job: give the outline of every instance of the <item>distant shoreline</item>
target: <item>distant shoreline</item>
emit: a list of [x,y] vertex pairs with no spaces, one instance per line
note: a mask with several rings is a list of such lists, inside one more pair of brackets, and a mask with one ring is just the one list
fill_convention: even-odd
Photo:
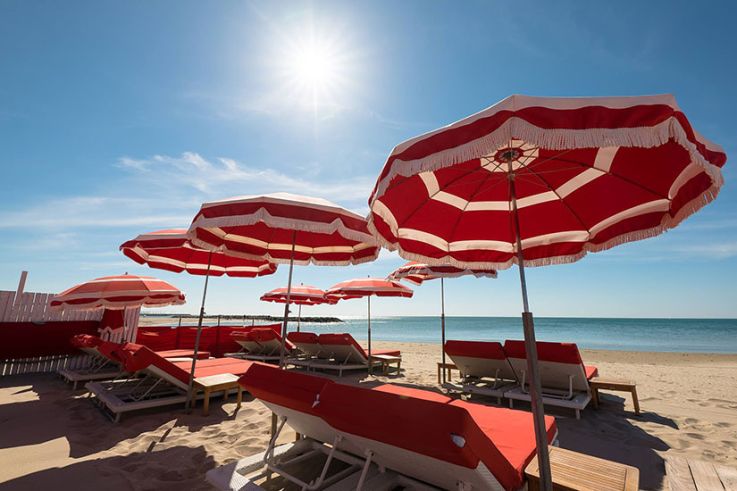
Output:
[[[266,321],[279,322],[283,321],[283,316],[257,315],[205,315],[202,320],[209,321],[225,321],[230,323],[233,321]],[[143,321],[150,318],[159,320],[170,319],[176,320],[180,319],[189,321],[196,320],[200,317],[194,314],[153,314],[147,313],[140,316]],[[288,322],[296,322],[299,320],[305,323],[344,323],[342,319],[335,317],[302,317],[298,319],[297,317],[289,316]]]

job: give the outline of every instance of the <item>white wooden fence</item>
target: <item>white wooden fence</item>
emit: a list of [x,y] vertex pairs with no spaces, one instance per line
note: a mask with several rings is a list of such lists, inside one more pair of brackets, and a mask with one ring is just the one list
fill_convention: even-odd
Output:
[[[44,293],[23,292],[20,287],[18,292],[10,291],[0,291],[0,322],[32,322],[37,323],[67,321],[100,321],[103,316],[103,310],[58,310],[50,308],[50,301],[54,294]],[[0,376],[27,373],[54,372],[61,368],[80,368],[89,364],[90,360],[88,355],[78,354],[67,354],[19,359],[0,360]],[[103,326],[99,333],[101,338],[115,342],[133,342],[137,335],[140,307],[126,309],[124,313],[124,323],[123,328],[114,329]]]

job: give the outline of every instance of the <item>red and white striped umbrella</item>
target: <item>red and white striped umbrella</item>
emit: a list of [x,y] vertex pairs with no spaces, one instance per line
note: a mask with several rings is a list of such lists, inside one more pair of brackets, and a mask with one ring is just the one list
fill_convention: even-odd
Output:
[[323,199],[293,195],[284,192],[269,195],[241,197],[203,204],[190,226],[188,234],[194,244],[209,250],[217,250],[233,256],[255,259],[263,259],[277,263],[285,263],[327,265],[341,265],[358,264],[375,260],[378,254],[378,245],[367,229],[365,218]]
[[[325,291],[313,286],[305,285],[300,285],[291,287],[289,299],[289,303],[297,305],[316,305],[328,303],[334,303],[337,301],[326,298]],[[288,287],[282,287],[269,291],[261,296],[259,300],[264,301],[278,303],[287,303],[287,299]]]
[[597,98],[545,98],[514,95],[485,110],[450,125],[399,144],[389,155],[369,200],[369,227],[382,244],[406,259],[466,268],[504,268],[519,264],[524,311],[523,316],[530,387],[543,489],[551,487],[533,322],[528,303],[524,267],[577,261],[588,252],[601,251],[622,243],[652,237],[674,226],[715,198],[723,182],[721,167],[726,163],[725,151],[696,132],[671,95]]
[[548,98],[512,96],[479,113],[438,130],[401,143],[390,154],[371,195],[369,223],[379,242],[407,259],[466,268],[488,267],[502,269],[518,262],[512,190],[518,211],[522,256],[526,265],[541,265],[576,261],[588,252],[600,251],[621,243],[650,237],[671,228],[715,198],[723,181],[720,169],[727,159],[723,149],[695,132],[670,95],[639,97],[583,98]]
[[378,255],[379,245],[368,231],[366,218],[323,199],[281,193],[241,197],[203,204],[188,230],[188,235],[195,245],[238,257],[267,260],[276,263],[289,263],[289,269],[282,335],[280,366],[284,366],[284,343],[287,335],[288,309],[294,264],[339,265],[358,264],[375,260]]
[[251,278],[273,274],[277,269],[276,265],[265,260],[249,259],[228,256],[220,252],[206,250],[195,246],[189,240],[186,229],[169,229],[143,234],[122,244],[119,249],[127,256],[140,264],[146,264],[150,267],[179,273],[185,271],[194,275],[205,275],[205,281],[194,347],[188,396],[186,403],[187,410],[190,405],[195,371],[205,309],[205,303],[210,276],[246,277]]
[[189,240],[186,229],[171,229],[146,233],[124,243],[120,246],[120,250],[127,256],[140,264],[146,264],[151,267],[170,271],[178,273],[184,271],[194,275],[245,277],[251,278],[273,274],[277,269],[276,265],[267,261],[232,257],[218,252],[212,252],[192,245]]
[[[371,358],[371,303],[370,296],[391,297],[398,297],[411,298],[413,295],[413,290],[396,281],[388,279],[364,278],[359,278],[340,282],[326,290],[326,297],[338,300],[343,300],[366,297],[367,301],[368,315],[367,319],[368,349],[369,361]],[[369,362],[369,374],[373,365]]]
[[297,332],[300,332],[301,324],[301,311],[303,305],[310,306],[325,304],[336,304],[338,300],[327,298],[324,291],[316,287],[307,285],[300,285],[291,287],[291,291],[285,287],[275,289],[268,292],[260,297],[261,301],[298,305]]
[[113,309],[122,309],[133,306],[160,307],[172,305],[180,305],[185,303],[185,295],[175,287],[165,281],[150,277],[131,275],[126,274],[117,276],[102,277],[79,284],[53,297],[50,303],[52,308],[85,310],[102,308]]
[[463,269],[452,266],[444,265],[432,265],[415,261],[411,261],[398,268],[388,275],[387,279],[398,280],[404,280],[419,286],[425,281],[434,279],[453,278],[470,275],[477,277],[497,278],[497,272],[493,269],[473,269],[469,268]]
[[[452,266],[444,265],[432,265],[411,261],[398,268],[388,275],[387,279],[398,280],[404,280],[419,286],[425,281],[440,278],[441,306],[441,356],[443,365],[446,365],[445,344],[445,319],[444,296],[444,279],[472,275],[476,277],[481,277],[496,278],[497,274],[496,270],[490,269],[463,269]],[[442,370],[442,380],[445,384],[446,370]]]

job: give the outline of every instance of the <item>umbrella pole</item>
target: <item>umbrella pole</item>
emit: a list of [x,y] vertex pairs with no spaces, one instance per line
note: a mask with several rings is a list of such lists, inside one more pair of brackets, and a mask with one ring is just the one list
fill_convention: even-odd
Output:
[[442,383],[445,384],[446,382],[446,371],[445,367],[446,361],[446,356],[444,348],[445,342],[445,320],[444,297],[444,279],[445,278],[441,277],[441,317],[441,341],[442,363]]
[[369,375],[372,374],[372,365],[373,361],[371,357],[372,350],[371,347],[371,304],[370,300],[372,295],[367,295],[368,315],[368,358],[369,362],[368,371]]
[[211,266],[212,252],[208,253],[208,265],[205,277],[205,281],[197,329],[194,347],[188,386],[187,397],[184,411],[189,412],[191,409],[193,393],[194,377],[198,352],[202,328],[207,290],[209,281],[209,274]]
[[301,309],[302,305],[300,304],[299,303],[298,310],[298,317],[297,328],[297,332],[300,332],[301,322]]
[[541,396],[542,392],[540,380],[534,327],[533,314],[530,312],[528,298],[518,212],[516,199],[515,178],[511,162],[509,162],[509,181],[516,241],[517,255],[523,303],[523,310],[522,316],[527,364],[530,384],[529,388],[530,392],[539,468],[541,489],[545,491],[552,491],[552,481],[549,458],[547,435],[544,417],[544,409]]
[[287,333],[290,299],[291,301],[291,288],[293,272],[294,256],[296,241],[296,231],[294,231],[293,236],[289,268],[287,293],[284,314],[281,338],[280,355],[279,365],[281,369],[285,367],[285,345]]

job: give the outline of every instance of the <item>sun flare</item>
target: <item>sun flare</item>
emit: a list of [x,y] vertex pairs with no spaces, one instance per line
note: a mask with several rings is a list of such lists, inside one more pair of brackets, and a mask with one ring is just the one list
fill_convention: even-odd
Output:
[[280,92],[284,100],[289,102],[293,107],[311,112],[317,117],[327,117],[349,104],[346,99],[350,97],[352,90],[351,86],[355,85],[355,54],[350,51],[348,42],[343,32],[326,29],[320,29],[313,25],[303,31],[291,30],[289,36],[284,36],[279,54],[273,58],[277,65],[282,84]]
[[335,84],[337,73],[337,60],[335,54],[330,52],[327,46],[316,43],[312,43],[299,49],[295,52],[291,64],[293,65],[295,81],[307,88],[311,88],[317,90],[328,88],[331,84]]

